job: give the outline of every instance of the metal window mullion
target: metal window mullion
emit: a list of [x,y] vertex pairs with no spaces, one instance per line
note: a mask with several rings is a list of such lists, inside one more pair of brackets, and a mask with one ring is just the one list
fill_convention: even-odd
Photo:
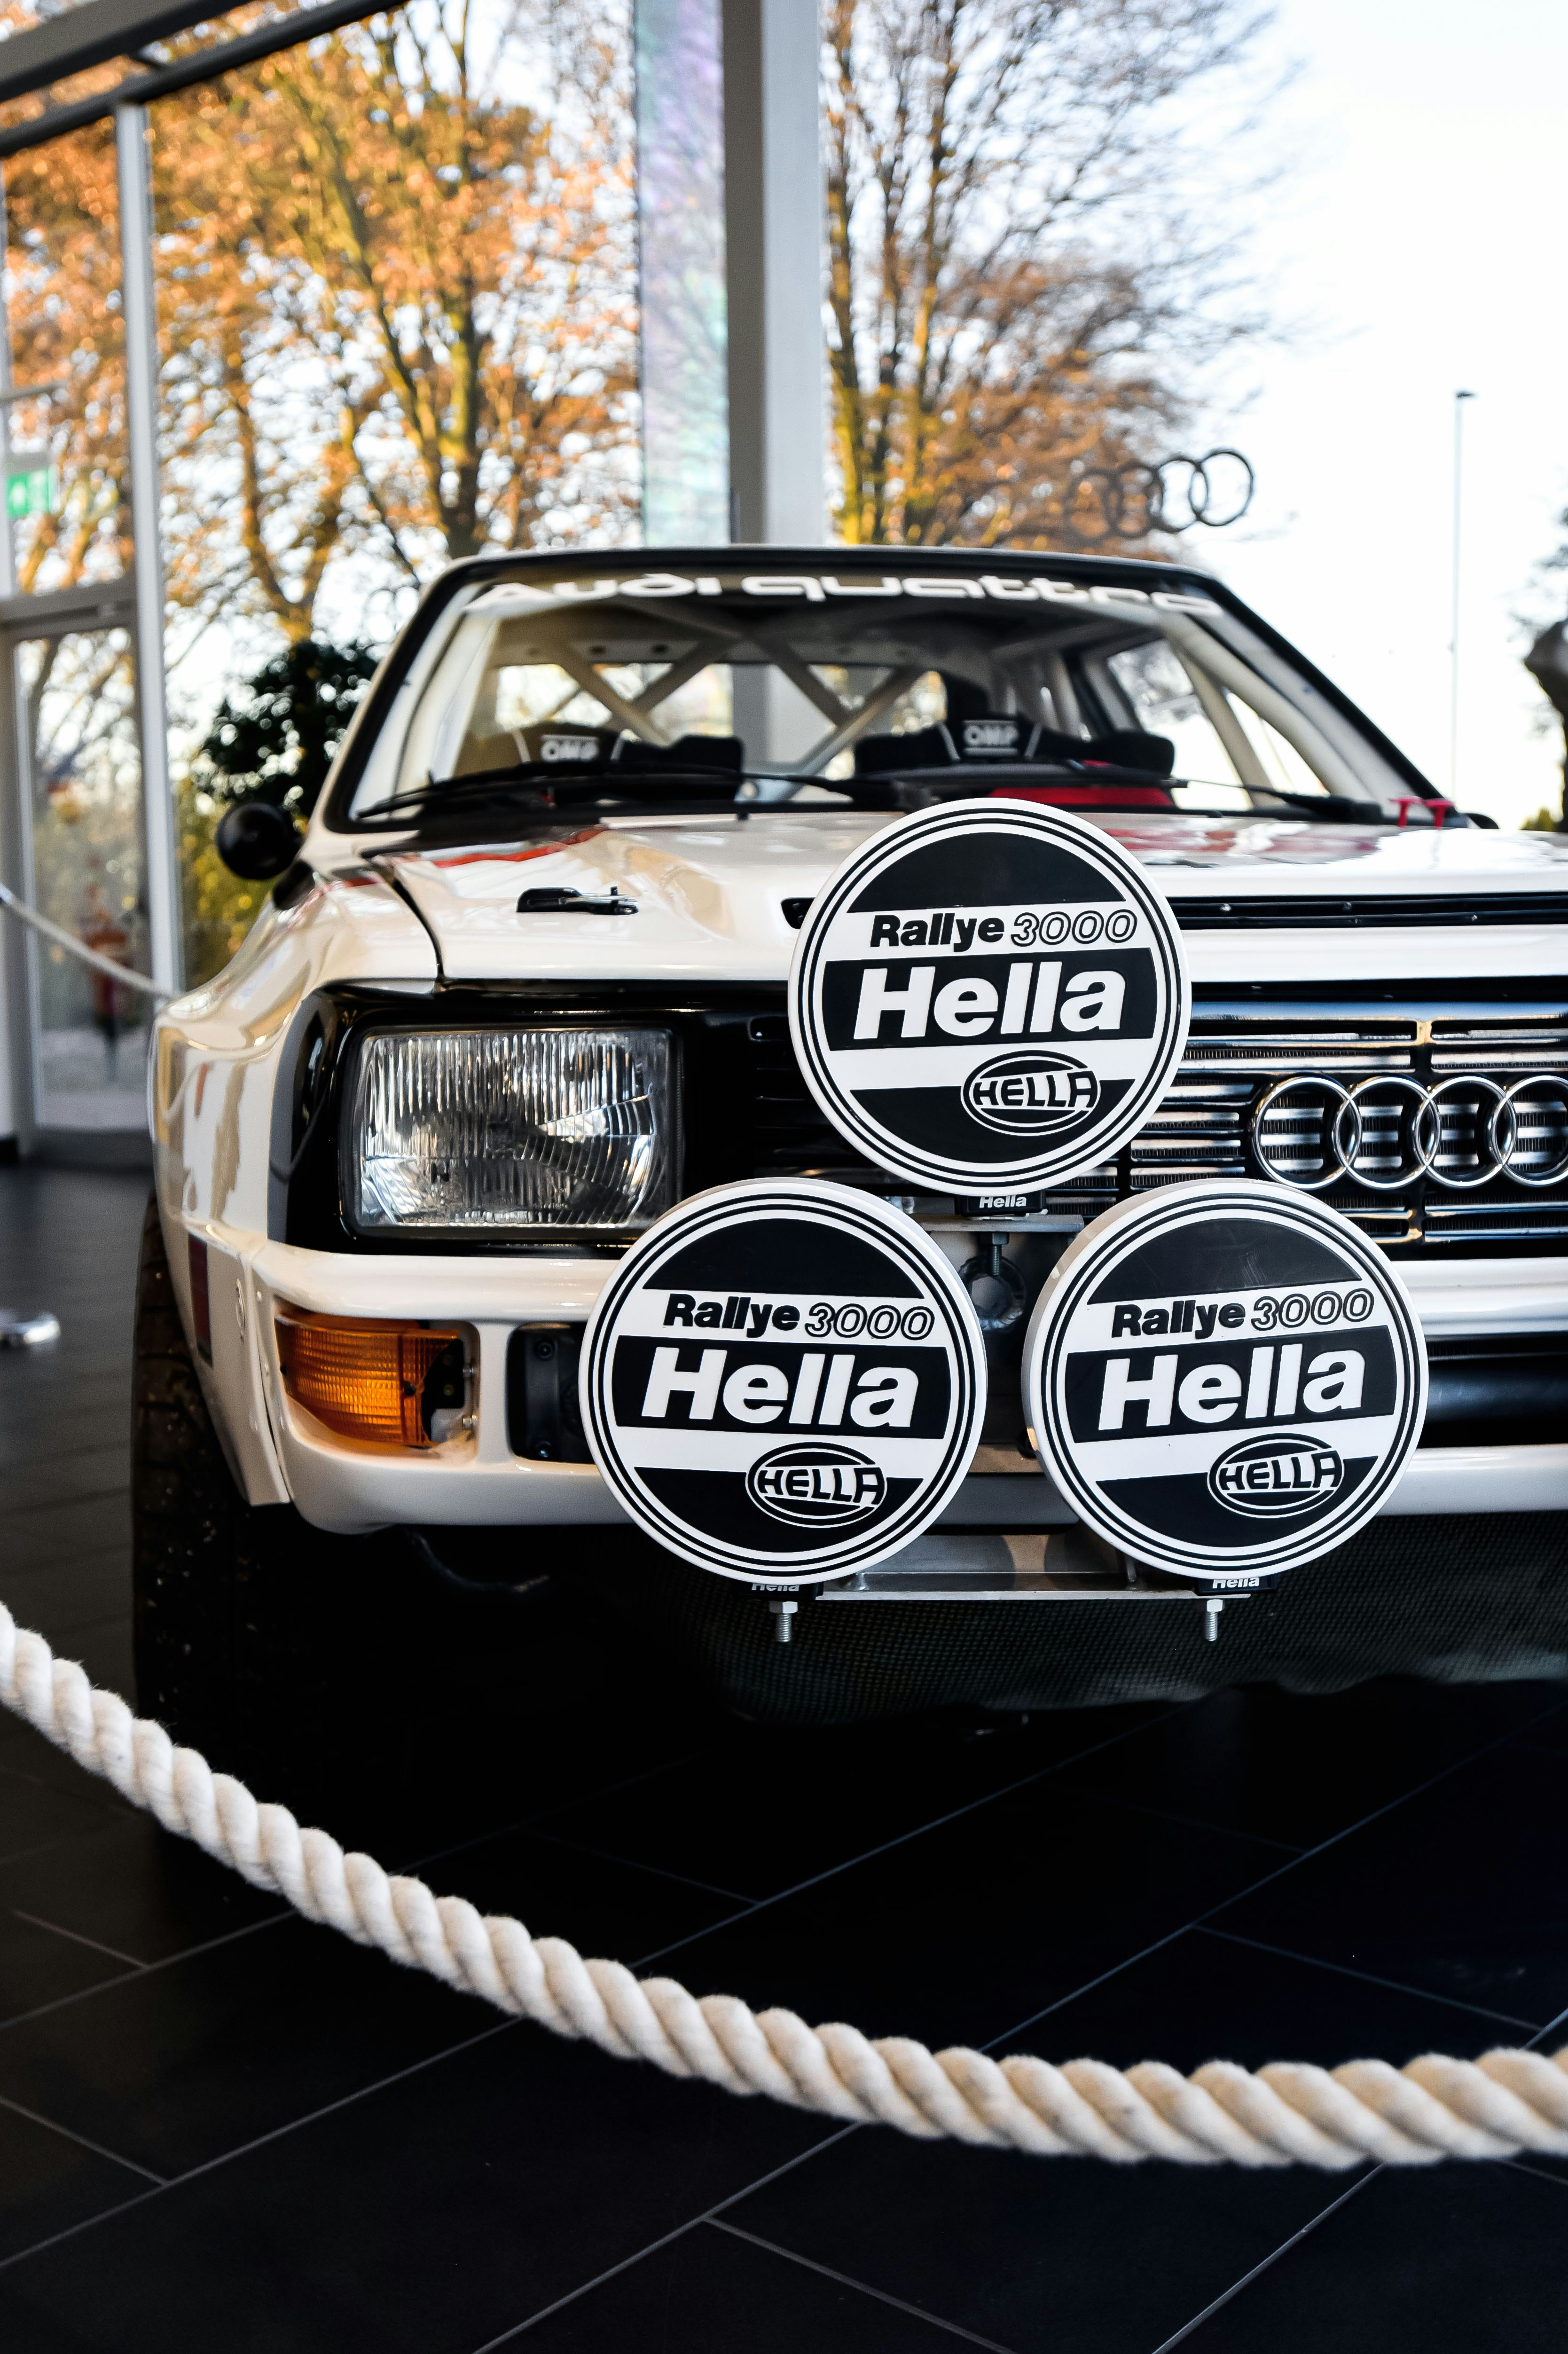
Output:
[[152,978],[170,991],[179,988],[183,963],[175,831],[168,755],[158,446],[158,376],[147,109],[129,103],[115,109],[126,376],[126,411],[133,546],[136,670]]

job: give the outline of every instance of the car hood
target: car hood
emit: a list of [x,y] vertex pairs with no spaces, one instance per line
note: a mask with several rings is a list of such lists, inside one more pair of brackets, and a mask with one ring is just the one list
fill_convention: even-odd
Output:
[[[415,908],[429,931],[449,981],[518,978],[779,981],[787,975],[800,910],[785,903],[809,901],[853,849],[891,821],[883,815],[797,810],[736,818],[610,818],[551,841],[373,853],[376,865]],[[1543,904],[1542,922],[1475,928],[1477,898],[1557,898],[1568,888],[1568,842],[1546,833],[1319,824],[1303,819],[1111,816],[1094,821],[1131,852],[1167,896],[1180,900],[1419,898],[1436,936],[1350,930],[1334,948],[1336,971],[1459,973],[1556,969],[1564,940]],[[1309,977],[1323,972],[1323,908],[1308,931],[1270,921],[1266,934],[1188,930],[1188,959],[1196,979],[1249,971]],[[518,911],[523,892],[552,887],[633,903],[636,914]],[[1458,902],[1452,931],[1433,903],[1449,896]]]

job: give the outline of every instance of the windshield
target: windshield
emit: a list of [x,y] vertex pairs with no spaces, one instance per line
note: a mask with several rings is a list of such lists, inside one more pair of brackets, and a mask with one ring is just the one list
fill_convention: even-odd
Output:
[[426,672],[403,729],[387,732],[360,778],[348,814],[355,823],[420,824],[493,801],[543,807],[747,801],[908,807],[973,792],[1015,791],[1068,806],[1225,811],[1283,806],[1324,817],[1431,821],[1404,775],[1198,579],[1149,568],[1150,588],[1078,564],[1068,579],[1041,569],[987,572],[973,562],[876,572],[840,556],[835,572],[688,568],[550,578],[542,567],[481,588],[463,606]]

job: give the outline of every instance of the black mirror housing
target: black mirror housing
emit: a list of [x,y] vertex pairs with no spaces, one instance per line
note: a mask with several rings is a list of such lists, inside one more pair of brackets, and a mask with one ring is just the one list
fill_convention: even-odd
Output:
[[215,844],[220,858],[234,875],[249,881],[267,881],[280,875],[293,862],[301,839],[291,819],[279,806],[264,800],[255,799],[238,803],[226,813],[216,829]]

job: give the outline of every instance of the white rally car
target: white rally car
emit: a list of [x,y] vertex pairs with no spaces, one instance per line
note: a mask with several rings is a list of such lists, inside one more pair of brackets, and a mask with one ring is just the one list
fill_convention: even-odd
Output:
[[[738,550],[475,560],[429,589],[370,687],[302,843],[278,811],[250,803],[225,822],[231,864],[281,881],[240,955],[159,1017],[150,1082],[158,1180],[142,1273],[136,1447],[139,1670],[143,1707],[192,1732],[235,1710],[287,1714],[327,1618],[397,1619],[415,1649],[424,1605],[556,1595],[678,1650],[748,1712],[822,1721],[960,1700],[1009,1708],[1186,1691],[1247,1677],[1323,1690],[1389,1670],[1451,1676],[1566,1671],[1568,1637],[1568,845],[1543,833],[1505,834],[1446,804],[1344,696],[1220,586],[1174,566],[1012,554]],[[675,1202],[728,1180],[821,1176],[897,1200],[963,1274],[986,1338],[991,1402],[975,1465],[937,1526],[880,1571],[800,1595],[788,1649],[777,1600],[672,1558],[630,1524],[588,1456],[576,1382],[583,1324],[626,1246]],[[1432,1387],[1423,1439],[1385,1511],[1359,1537],[1230,1614],[1213,1647],[1214,1616],[1075,1538],[1073,1513],[1030,1449],[1017,1373],[1025,1322],[1046,1274],[1081,1225],[1127,1195],[1197,1176],[1260,1178],[1311,1193],[1353,1219],[1401,1270],[1427,1336]],[[785,1015],[786,978],[804,910],[850,852],[904,811],[999,794],[1070,809],[1116,836],[1170,901],[1183,937],[1194,1004],[1186,1058],[1164,1102],[1118,1157],[1023,1204],[910,1193],[834,1131],[800,1078]]]

